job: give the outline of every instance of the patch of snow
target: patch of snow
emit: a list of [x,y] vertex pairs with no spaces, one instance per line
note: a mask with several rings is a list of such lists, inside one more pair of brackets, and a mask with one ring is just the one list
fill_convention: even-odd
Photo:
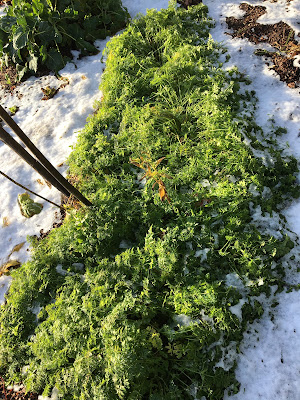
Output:
[[58,388],[54,387],[51,394],[51,397],[44,396],[40,395],[38,396],[38,400],[60,400],[58,399],[62,397],[59,394]]
[[260,195],[259,191],[255,190],[257,189],[257,186],[254,184],[252,183],[250,184],[248,189],[250,193],[254,196],[255,196],[255,197]]
[[173,318],[176,323],[181,326],[188,326],[192,324],[193,322],[192,318],[191,317],[184,314],[178,314],[180,315],[175,315]]
[[295,68],[300,68],[300,55],[296,55],[294,58],[293,65]]
[[168,0],[134,0],[136,1],[130,0],[122,0],[122,4],[128,9],[128,11],[132,18],[134,18],[138,13],[146,14],[147,9],[155,9],[159,10],[163,8],[167,8],[168,6]]
[[231,287],[230,286],[235,288],[240,292],[244,292],[245,288],[245,287],[240,276],[236,273],[229,273],[231,274],[227,274],[226,277],[225,283],[227,287]]
[[229,307],[229,311],[230,310],[232,314],[236,315],[241,322],[242,320],[242,309],[243,305],[247,302],[247,300],[243,298],[244,299],[240,299],[238,303],[236,305]]
[[12,278],[11,276],[2,275],[1,277],[0,275],[0,305],[4,304],[5,302],[5,295],[8,291],[9,288],[11,284]]
[[255,209],[252,202],[252,206],[250,203],[250,210],[253,223],[265,234],[273,235],[277,239],[282,239],[282,233],[283,227],[281,223],[279,214],[274,211],[272,213],[272,217],[269,212],[262,213],[261,207],[259,204]]
[[68,276],[73,276],[76,274],[72,272],[70,272],[65,270],[61,264],[58,264],[56,267],[56,269],[57,273],[58,273],[63,276],[70,275]]
[[201,257],[201,260],[199,261],[203,262],[207,260],[207,256],[208,252],[212,249],[208,248],[203,248],[205,249],[200,249],[196,250],[195,255],[196,258]]
[[244,335],[244,339],[240,348],[236,373],[236,377],[241,384],[241,388],[239,393],[233,396],[224,395],[224,400],[251,400],[255,399],[272,400],[294,400],[299,398],[300,394],[300,383],[299,379],[300,363],[300,319],[299,292],[277,294],[276,298],[279,304],[274,311],[274,319],[271,321],[271,316],[267,314],[259,321],[250,326]]

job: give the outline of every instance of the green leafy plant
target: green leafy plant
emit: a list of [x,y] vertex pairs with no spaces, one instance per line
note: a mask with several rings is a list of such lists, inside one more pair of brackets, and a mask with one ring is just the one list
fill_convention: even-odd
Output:
[[93,44],[96,39],[102,39],[124,27],[128,19],[128,12],[123,8],[120,0],[65,0],[61,1],[51,0],[34,0],[30,2],[23,0],[13,0],[11,6],[7,8],[6,15],[0,19],[0,52],[2,59],[7,65],[10,60],[15,64],[18,72],[19,79],[21,79],[27,71],[36,72],[39,67],[57,72],[71,59],[70,49],[80,49],[83,55],[98,52],[97,48]]

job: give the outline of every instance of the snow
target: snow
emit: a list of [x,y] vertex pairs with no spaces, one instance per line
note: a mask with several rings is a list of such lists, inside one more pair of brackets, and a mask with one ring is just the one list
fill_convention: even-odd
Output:
[[241,384],[240,392],[236,395],[232,396],[225,396],[224,400],[269,400],[273,399],[280,400],[295,400],[300,398],[300,382],[299,378],[300,370],[300,319],[299,292],[277,294],[277,300],[279,304],[275,310],[273,322],[267,312],[260,321],[253,324],[244,336],[244,340],[240,348],[241,354],[236,372],[236,378]]
[[[98,55],[78,59],[78,52],[74,52],[74,60],[59,73],[69,79],[70,84],[61,89],[53,99],[46,101],[41,101],[42,95],[41,88],[48,86],[58,87],[63,83],[51,75],[40,78],[31,78],[19,86],[12,95],[0,90],[1,105],[7,109],[13,106],[19,106],[19,110],[13,118],[30,138],[61,173],[65,174],[67,168],[64,163],[76,141],[77,134],[84,126],[88,115],[92,113],[94,102],[102,96],[98,89],[104,65],[101,54],[109,38],[95,43],[100,51]],[[300,398],[300,293],[295,292],[275,294],[275,299],[279,304],[275,309],[268,307],[262,318],[249,327],[240,348],[237,369],[237,378],[241,383],[241,390],[237,395],[230,397],[225,394],[224,400],[274,400],[294,400]],[[236,66],[253,80],[249,90],[255,90],[259,102],[257,112],[257,123],[262,126],[265,132],[271,132],[270,118],[274,119],[274,124],[287,128],[287,134],[282,136],[282,144],[289,143],[287,152],[300,159],[300,140],[299,136],[300,106],[299,89],[291,89],[284,83],[280,81],[278,76],[265,65],[263,57],[258,57],[253,54],[256,46],[247,40],[233,39],[224,33],[228,31],[225,20],[227,16],[241,17],[244,13],[239,8],[240,0],[203,0],[209,8],[210,15],[216,20],[216,27],[211,31],[213,39],[223,43],[228,49],[231,56],[229,66]],[[46,232],[57,218],[55,214],[59,209],[43,201],[44,209],[40,214],[29,219],[23,218],[17,204],[17,195],[24,192],[0,175],[1,190],[0,195],[0,265],[13,258],[23,262],[29,259],[28,245],[24,246],[17,252],[11,253],[14,246],[26,240],[26,235],[38,235],[41,228]],[[60,194],[55,188],[36,182],[40,177],[11,151],[4,144],[0,144],[0,170],[34,191],[55,202],[60,203]],[[284,0],[275,2],[251,0],[249,4],[266,6],[267,13],[259,18],[258,23],[275,23],[282,20],[293,27],[297,35],[300,31],[300,0],[294,0],[289,3]],[[133,18],[138,12],[145,13],[147,8],[167,8],[168,0],[122,0]],[[290,229],[300,235],[300,201],[296,201],[284,212]],[[278,230],[278,215],[274,214],[263,218],[259,209],[254,209],[253,219],[266,230],[276,234]],[[0,304],[5,303],[4,294],[8,289],[12,278],[3,275],[0,279]],[[245,289],[241,280],[236,274],[229,274],[226,283],[238,288],[242,293]],[[231,308],[239,318],[243,299]],[[187,323],[185,316],[178,316],[180,323]],[[198,250],[197,255],[205,258],[204,250]],[[54,389],[51,399],[58,398]],[[300,261],[295,258],[295,269]],[[202,182],[203,185],[210,186],[210,182]],[[299,55],[293,63],[299,63]],[[39,396],[40,400],[49,398]],[[265,43],[259,46],[265,48]],[[33,196],[34,200],[41,201]],[[270,309],[273,315],[271,319]]]
[[4,304],[5,300],[5,298],[4,296],[7,292],[10,286],[12,280],[10,276],[3,276],[1,277],[0,278],[0,305]]

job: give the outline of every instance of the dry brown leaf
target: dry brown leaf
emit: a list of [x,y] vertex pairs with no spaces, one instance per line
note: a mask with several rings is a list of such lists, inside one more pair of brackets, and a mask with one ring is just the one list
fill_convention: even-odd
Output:
[[3,217],[3,224],[2,222],[3,226],[4,227],[8,227],[10,223],[8,217]]
[[12,253],[20,251],[20,250],[24,245],[26,242],[24,242],[26,241],[22,242],[14,246],[10,254],[11,255]]
[[169,197],[164,183],[160,180],[157,182],[159,186],[159,194],[162,201],[167,200],[169,204],[170,202],[171,204],[171,201]]
[[37,179],[37,181],[40,185],[44,185],[43,181],[41,179]]
[[63,166],[64,164],[64,162],[61,163],[57,165],[58,168]]
[[19,267],[22,264],[18,261],[16,260],[12,260],[0,266],[0,276],[2,276],[4,274],[10,273],[9,272],[10,269]]

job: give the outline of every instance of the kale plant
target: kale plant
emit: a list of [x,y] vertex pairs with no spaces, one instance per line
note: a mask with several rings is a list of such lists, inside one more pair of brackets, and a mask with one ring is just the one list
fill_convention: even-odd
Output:
[[27,71],[35,72],[42,67],[57,72],[64,67],[67,62],[71,60],[70,49],[79,49],[83,55],[94,53],[98,51],[94,45],[95,39],[103,39],[123,28],[128,20],[128,14],[120,0],[34,0],[30,1],[22,0],[13,0],[11,6],[7,8],[7,14],[0,19],[0,54],[7,65],[10,60],[16,65],[20,80]]

